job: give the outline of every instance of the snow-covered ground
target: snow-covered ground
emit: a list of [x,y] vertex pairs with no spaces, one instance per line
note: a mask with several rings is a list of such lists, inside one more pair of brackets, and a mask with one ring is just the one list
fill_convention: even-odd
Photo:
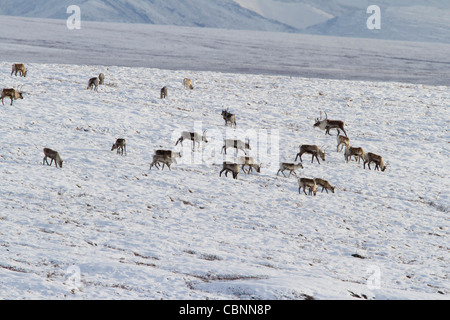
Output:
[[[1,87],[21,86],[26,95],[11,106],[8,99],[1,108],[1,125],[0,169],[2,178],[0,198],[0,297],[4,299],[399,299],[449,299],[449,181],[448,176],[450,91],[448,87],[406,83],[313,79],[297,77],[110,66],[28,63],[30,71],[26,78],[10,77],[11,61],[0,61]],[[329,118],[344,120],[352,144],[383,156],[389,165],[385,172],[365,169],[355,161],[345,162],[343,152],[336,152],[336,138],[312,126],[321,111],[326,111]],[[293,162],[301,144],[315,144],[326,147],[326,161],[311,163],[310,156],[304,156],[299,176],[325,178],[337,187],[334,193],[318,193],[316,197],[298,193],[297,179],[276,174],[278,161]],[[251,155],[262,161],[262,173],[240,174],[237,180],[219,174],[223,157],[220,153],[223,137],[250,137]],[[149,169],[153,151],[158,148],[181,150],[184,156],[169,170]],[[202,151],[191,152],[189,144],[174,146],[181,130],[206,130],[209,142],[200,146]],[[64,161],[63,169],[42,165],[44,146],[59,151]],[[221,114],[222,108],[228,108],[237,116],[237,129],[225,127]],[[96,92],[86,90],[88,78],[105,73],[105,84]],[[110,150],[115,138],[127,138],[127,156]],[[193,80],[194,90],[184,90],[181,80],[187,76]],[[168,99],[159,99],[159,89],[168,86]]]
[[353,80],[390,81],[450,86],[450,44],[393,41],[282,33],[150,25],[144,24],[128,24],[81,21],[81,30],[68,30],[65,20],[26,18],[0,16],[0,55],[4,60],[28,63],[50,63],[145,67],[176,70],[216,71],[220,72],[283,75],[317,78]]

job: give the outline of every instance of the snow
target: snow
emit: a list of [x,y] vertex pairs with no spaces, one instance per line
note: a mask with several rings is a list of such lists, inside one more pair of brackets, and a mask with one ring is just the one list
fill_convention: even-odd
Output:
[[80,8],[81,20],[86,21],[109,22],[119,23],[168,25],[248,30],[258,30],[292,32],[297,30],[281,22],[265,18],[252,11],[243,8],[232,0],[191,0],[187,2],[181,2],[177,0],[70,0],[13,0],[0,0],[0,15],[6,15],[28,17],[60,19],[65,20],[71,15],[67,13],[67,8],[73,4]]
[[[446,43],[450,43],[449,33],[450,25],[450,2],[446,0],[425,0],[403,1],[380,0],[375,2],[370,0],[338,0],[334,1],[320,0],[234,0],[242,6],[257,13],[266,18],[281,22],[296,28],[300,33],[376,39]],[[369,30],[366,26],[366,21],[372,15],[367,13],[367,8],[372,5],[377,5],[380,9],[381,30]]]
[[298,29],[302,29],[314,25],[322,23],[334,17],[333,15],[316,8],[308,4],[297,2],[281,2],[274,0],[235,0],[235,2],[245,8],[253,11],[264,17],[277,21],[279,21]]
[[28,18],[0,16],[0,27],[2,31],[0,54],[5,59],[25,62],[98,65],[108,66],[113,65],[179,70],[209,71],[297,76],[302,77],[353,80],[391,81],[437,85],[450,85],[449,73],[450,59],[450,44],[348,38],[273,32],[250,31],[137,24],[106,23],[81,21],[81,30],[68,30],[65,20]]
[[[391,40],[432,42],[449,44],[450,14],[450,2],[446,0],[379,0],[375,2],[371,0],[201,0],[191,0],[187,2],[174,0],[15,0],[0,0],[0,15],[60,19],[65,21],[71,15],[67,13],[67,8],[72,5],[79,6],[82,22],[91,21],[120,23],[187,26],[194,27],[283,32]],[[365,23],[370,16],[366,9],[371,5],[378,5],[381,11],[381,30],[369,30]]]
[[450,29],[450,8],[447,1],[446,7],[441,7],[427,6],[426,4],[418,5],[411,5],[402,7],[398,6],[384,6],[380,5],[380,21],[381,25],[379,30],[370,30],[365,27],[366,22],[370,15],[364,10],[356,9],[353,11],[322,23],[309,27],[305,31],[306,33],[347,37],[354,37],[393,40],[419,41],[445,43],[450,43],[450,38],[448,30]]
[[[391,82],[323,79],[292,76],[106,65],[30,62],[27,78],[10,77],[11,64],[17,62],[10,59],[0,61],[1,87],[22,86],[25,96],[10,106],[7,98],[1,109],[1,127],[0,168],[2,177],[0,211],[0,297],[4,299],[246,299],[448,299],[449,227],[448,131],[450,92],[448,86]],[[383,156],[388,165],[386,172],[365,169],[355,161],[345,162],[343,153],[336,152],[336,138],[312,126],[320,111],[326,111],[330,118],[344,120],[352,144]],[[337,187],[335,193],[319,192],[316,197],[298,193],[297,179],[277,174],[279,160],[293,162],[300,144],[315,144],[326,147],[326,161],[311,163],[309,155],[303,157],[304,169],[298,171],[299,176],[324,178]],[[262,162],[262,173],[240,174],[237,180],[219,174],[223,157],[220,150],[223,139],[232,136],[250,139],[250,154]],[[154,149],[182,150],[183,156],[170,170],[148,169]],[[174,146],[182,130],[207,130],[208,143],[201,144],[201,151],[192,152],[190,144]],[[44,146],[59,151],[64,162],[62,169],[42,164]],[[227,107],[237,116],[237,129],[225,127],[220,112]],[[105,84],[96,92],[86,89],[88,78],[105,73]],[[110,150],[116,138],[127,138],[127,156]],[[184,77],[192,78],[194,90],[185,90],[181,84]],[[168,86],[168,99],[158,98],[161,86]],[[36,58],[42,57],[46,51],[42,49]],[[230,148],[227,157],[234,158]]]
[[[448,171],[449,145],[448,131],[450,96],[448,74],[449,44],[344,38],[282,33],[82,21],[82,30],[68,30],[65,21],[1,16],[0,88],[21,87],[25,98],[1,106],[0,172],[3,178],[0,190],[0,295],[1,299],[214,299],[321,299],[448,299],[449,287],[448,213],[450,204]],[[383,156],[389,166],[385,172],[363,169],[363,163],[345,162],[343,153],[336,151],[335,130],[330,137],[312,126],[322,110],[332,119],[344,120],[352,144]],[[316,144],[326,148],[326,161],[311,163],[310,156],[304,155],[299,176],[324,178],[337,187],[335,193],[319,192],[316,197],[299,193],[296,178],[277,174],[279,161],[293,162],[301,144]],[[219,174],[223,159],[233,160],[236,156],[230,148],[226,157],[220,152],[224,138],[250,139],[250,154],[263,164],[261,173],[239,173],[237,180]],[[183,156],[168,170],[149,169],[155,149],[181,150]],[[201,150],[192,153],[190,143],[174,146],[183,130],[206,131],[208,142],[201,145]],[[62,169],[42,164],[44,146],[59,151],[64,162]],[[98,92],[86,90],[88,79],[102,72],[107,77]],[[226,107],[237,116],[237,129],[225,127],[220,111]],[[11,63],[24,62],[30,70],[26,78],[10,76]],[[127,154],[122,156],[109,149],[117,138],[127,138]],[[182,81],[186,77],[193,79],[194,90],[183,89]],[[160,99],[160,87],[168,86],[168,99]]]

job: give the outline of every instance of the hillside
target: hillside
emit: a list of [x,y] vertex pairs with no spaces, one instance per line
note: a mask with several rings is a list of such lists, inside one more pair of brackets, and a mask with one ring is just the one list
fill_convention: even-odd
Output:
[[41,18],[68,19],[67,6],[76,5],[80,7],[82,21],[89,21],[123,23],[165,25],[243,30],[253,30],[279,32],[289,32],[335,36],[392,40],[446,43],[450,45],[450,18],[450,2],[446,0],[427,0],[399,1],[381,0],[376,2],[381,11],[381,30],[369,30],[366,26],[366,21],[370,15],[366,11],[368,6],[375,4],[368,0],[253,0],[191,0],[187,2],[174,0],[16,0],[0,0],[0,15]]
[[[4,299],[411,299],[447,299],[450,291],[448,280],[449,185],[447,164],[449,157],[447,122],[450,97],[448,87],[400,83],[313,79],[298,77],[84,65],[28,64],[30,71],[26,78],[10,77],[11,61],[1,61],[1,86],[21,86],[26,96],[10,106],[8,99],[0,110],[3,143],[0,147],[0,171],[3,178],[0,206],[0,296]],[[336,151],[336,138],[312,126],[320,111],[326,111],[330,118],[344,120],[352,144],[383,156],[389,166],[385,172],[363,169],[362,163],[344,161],[344,153]],[[311,163],[309,156],[304,156],[300,177],[323,177],[336,187],[335,193],[319,192],[315,197],[299,193],[296,178],[277,174],[279,161],[293,162],[301,144],[316,144],[326,149],[326,161]],[[224,137],[250,138],[250,155],[261,161],[261,173],[239,173],[237,180],[219,174],[223,157],[220,151]],[[183,157],[169,170],[149,169],[154,149],[181,150]],[[207,131],[208,142],[193,153],[189,144],[174,146],[182,130]],[[44,146],[59,151],[64,161],[62,169],[42,164]],[[220,114],[224,107],[237,115],[237,129],[226,128]],[[97,92],[86,90],[88,77],[105,74],[105,83]],[[122,156],[109,149],[116,138],[127,138],[127,154]],[[192,78],[195,90],[186,90],[181,86],[183,77]],[[167,99],[159,99],[159,90],[165,84],[169,90]],[[230,149],[227,158],[235,159]]]
[[[375,39],[450,43],[450,18],[450,2],[446,0],[415,0],[411,1],[403,0],[398,1],[380,0],[375,3],[369,0],[338,0],[334,1],[322,0],[235,0],[242,6],[263,16],[299,28],[301,33],[346,37],[369,38]],[[372,13],[365,12],[370,5],[376,5],[380,7],[381,26],[380,30],[369,30],[366,26],[366,22]]]
[[450,18],[450,9],[444,9],[436,7],[429,7],[423,6],[393,7],[387,7],[382,9],[381,14],[381,29],[377,30],[370,30],[366,28],[366,21],[370,15],[363,10],[354,11],[345,15],[334,18],[324,23],[309,27],[305,31],[306,33],[347,37],[354,37],[380,39],[417,41],[450,43]]
[[64,0],[16,0],[12,2],[8,0],[0,0],[0,15],[7,15],[28,17],[62,19],[66,20],[70,16],[66,12],[67,6],[76,5],[80,7],[82,21],[90,21],[122,23],[168,25],[216,28],[293,32],[295,28],[276,21],[265,18],[249,10],[243,8],[231,0],[212,1],[208,0],[190,0],[186,2],[175,0]]

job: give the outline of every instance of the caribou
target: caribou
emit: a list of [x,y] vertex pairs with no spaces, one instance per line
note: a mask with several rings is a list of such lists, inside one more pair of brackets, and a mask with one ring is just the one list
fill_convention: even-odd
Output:
[[386,169],[386,166],[382,157],[376,154],[369,152],[363,157],[363,161],[364,163],[363,167],[365,170],[365,164],[368,163],[368,167],[370,171],[371,167],[370,169],[370,163],[373,162],[375,163],[375,170],[379,170],[380,169],[383,173]]
[[99,85],[103,85],[104,83],[104,79],[105,77],[103,73],[100,73],[98,77],[99,79]]
[[327,114],[325,111],[326,118],[322,120],[322,112],[320,112],[320,118],[316,118],[316,121],[313,127],[318,127],[323,130],[325,130],[325,134],[331,135],[329,132],[330,129],[336,129],[339,135],[341,129],[342,130],[347,138],[347,134],[344,128],[344,122],[339,120],[328,120]]
[[[256,172],[260,173],[260,165],[256,163],[255,159],[252,157],[244,156],[246,157],[239,157],[239,164],[241,164],[241,168],[243,172],[249,174],[253,169],[253,167],[256,171]],[[245,170],[245,166],[247,166],[249,167],[246,172]]]
[[194,88],[190,79],[188,78],[184,78],[183,81],[183,85],[185,89],[194,89]]
[[[172,162],[176,164],[176,158],[180,158],[181,156],[181,152],[175,152],[171,150],[167,150],[157,149],[159,150],[155,150],[155,155],[165,157],[171,158]],[[160,161],[158,160],[155,165],[157,168],[158,166],[158,164],[163,161]]]
[[316,196],[317,190],[317,185],[315,179],[307,178],[298,178],[298,182],[299,186],[298,192],[300,193],[302,187],[304,192],[306,194],[307,194],[306,191],[307,186],[309,190],[308,194],[311,195],[313,192],[314,196]]
[[236,163],[226,162],[227,161],[223,162],[222,170],[220,171],[219,176],[225,171],[225,176],[227,176],[228,172],[232,172],[234,180],[235,178],[236,180],[239,172],[239,164]]
[[119,154],[123,155],[124,151],[126,156],[126,140],[122,138],[118,138],[114,144],[112,146],[111,151],[117,149],[117,154]]
[[[44,156],[43,160],[43,164],[46,163],[46,164],[51,166],[54,160],[55,163],[55,166],[58,167],[62,168],[63,161],[60,156],[58,152],[49,148],[44,148],[43,151],[45,156]],[[50,164],[48,163],[47,158],[50,158],[51,160]]]
[[27,71],[27,70],[24,64],[20,63],[21,64],[14,64],[12,65],[12,69],[11,76],[12,76],[14,72],[16,77],[18,72],[19,72],[19,75],[25,77],[26,77]]
[[312,159],[311,163],[313,163],[315,157],[320,165],[320,162],[318,156],[324,161],[325,161],[325,152],[320,148],[316,145],[300,145],[299,147],[300,151],[299,152],[296,156],[295,161],[297,160],[297,157],[299,157],[301,162],[302,162],[302,155],[305,153],[312,154]]
[[225,127],[229,122],[231,127],[233,127],[233,125],[236,129],[236,118],[235,114],[229,113],[227,108],[227,110],[222,110],[222,112],[221,114],[223,118],[225,121]]
[[176,163],[175,159],[169,156],[161,154],[156,154],[154,155],[153,156],[153,160],[151,164],[149,169],[151,170],[151,168],[155,165],[159,169],[158,164],[162,163],[163,164],[161,170],[165,169],[164,168],[164,166],[166,166],[171,170],[170,166],[171,166],[172,163]]
[[356,157],[355,158],[355,161],[358,161],[359,164],[362,157],[363,160],[365,156],[365,153],[362,147],[355,147],[349,146],[347,147],[346,148],[344,154],[345,159],[347,162],[350,161],[352,156]]
[[224,140],[224,145],[222,148],[222,152],[226,153],[227,148],[232,147],[236,149],[236,151],[242,150],[247,156],[247,151],[246,153],[245,149],[251,150],[250,144],[250,140],[248,138],[247,142],[244,142],[240,140],[232,139],[228,139]]
[[181,152],[175,152],[171,150],[165,150],[159,149],[154,151],[156,155],[161,155],[169,157],[174,159],[176,158],[180,158],[181,156]]
[[92,89],[90,90],[94,89],[94,91],[98,91],[99,79],[98,77],[94,77],[89,79],[87,89]]
[[297,176],[295,171],[300,168],[302,169],[304,168],[302,164],[300,163],[297,164],[293,163],[286,163],[282,162],[281,164],[280,162],[280,167],[277,173],[278,176],[279,172],[281,172],[286,178],[286,176],[284,173],[285,170],[287,170],[290,172],[288,178],[291,174],[295,174],[293,175]]
[[176,142],[175,144],[176,146],[179,142],[180,143],[182,147],[182,143],[185,139],[188,140],[188,139],[192,141],[192,151],[195,151],[195,143],[197,143],[198,147],[198,151],[200,147],[200,142],[204,142],[207,143],[208,141],[206,137],[206,131],[208,130],[204,130],[202,135],[196,132],[193,132],[183,131],[180,137]]
[[167,97],[168,91],[168,89],[165,85],[162,89],[161,87],[160,94],[160,98],[162,99]]
[[321,185],[322,189],[321,192],[325,191],[323,190],[325,189],[328,194],[328,190],[330,190],[333,194],[334,192],[335,187],[331,185],[328,181],[320,178],[314,178],[316,185],[320,187]]
[[[344,147],[350,147],[350,139],[347,137],[343,136],[339,134],[337,136],[337,152],[341,152]],[[339,146],[341,146],[341,147],[339,150]]]
[[1,98],[3,106],[4,104],[4,99],[5,97],[9,97],[11,100],[11,105],[13,104],[13,100],[22,99],[23,99],[23,92],[16,90],[12,88],[3,88],[1,92]]

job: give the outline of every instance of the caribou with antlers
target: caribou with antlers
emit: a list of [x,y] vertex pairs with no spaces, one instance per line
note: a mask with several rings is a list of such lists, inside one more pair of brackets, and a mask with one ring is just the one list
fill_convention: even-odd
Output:
[[342,130],[347,138],[347,134],[344,128],[344,122],[339,120],[328,120],[327,114],[325,111],[326,118],[322,120],[322,112],[320,112],[320,118],[316,118],[316,121],[313,127],[318,127],[323,130],[325,130],[325,134],[331,135],[329,132],[330,129],[336,129],[339,135],[341,129]]

